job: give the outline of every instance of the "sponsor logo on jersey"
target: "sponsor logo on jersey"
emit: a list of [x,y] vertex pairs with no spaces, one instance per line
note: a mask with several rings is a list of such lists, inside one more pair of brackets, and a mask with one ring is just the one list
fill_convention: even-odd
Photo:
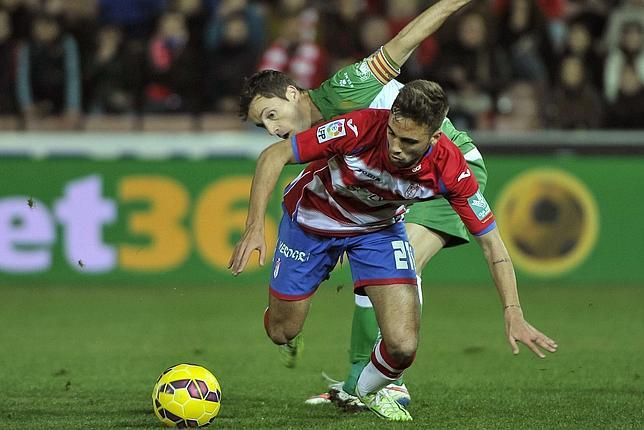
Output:
[[480,190],[468,199],[468,204],[479,220],[483,220],[486,216],[490,214],[491,212],[489,205]]
[[382,182],[382,180],[376,175],[372,173],[365,170],[359,168],[358,171],[365,176],[377,182]]
[[420,189],[420,185],[418,184],[410,184],[409,186],[404,193],[404,197],[407,199],[411,199],[416,196],[418,192]]
[[459,182],[463,179],[465,179],[471,176],[471,173],[469,169],[466,169],[466,171],[464,171],[458,176],[457,181],[458,182]]
[[338,82],[340,86],[345,87],[352,88],[355,86],[354,85],[351,79],[348,74],[348,73],[345,72],[343,77],[340,78]]
[[356,70],[356,74],[358,78],[362,81],[366,81],[370,77],[371,73],[367,61],[363,61],[357,66]]
[[351,119],[350,118],[347,122],[347,126],[352,130],[355,135],[355,137],[358,137],[359,134],[357,126],[353,124],[353,120]]
[[296,261],[303,262],[307,261],[309,257],[308,253],[295,249],[291,248],[283,242],[281,240],[278,246],[278,253],[288,258],[292,259]]
[[340,119],[328,123],[318,127],[316,135],[318,140],[318,143],[322,143],[336,138],[346,136],[346,130],[344,124],[346,119]]

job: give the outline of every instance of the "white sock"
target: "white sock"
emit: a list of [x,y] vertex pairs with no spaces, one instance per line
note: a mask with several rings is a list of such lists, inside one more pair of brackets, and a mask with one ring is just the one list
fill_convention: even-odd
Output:
[[384,375],[376,368],[372,362],[369,362],[362,371],[358,379],[356,387],[356,391],[362,395],[376,392],[398,379],[399,378],[390,378]]
[[384,344],[380,338],[374,348],[369,363],[365,367],[359,376],[355,390],[361,394],[373,393],[378,391],[399,378],[403,374],[404,368],[400,370],[388,355]]

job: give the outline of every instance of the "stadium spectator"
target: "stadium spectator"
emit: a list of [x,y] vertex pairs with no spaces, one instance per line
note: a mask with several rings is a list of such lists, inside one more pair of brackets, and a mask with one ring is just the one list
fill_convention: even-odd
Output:
[[633,64],[628,64],[622,68],[619,88],[616,97],[613,102],[609,104],[607,116],[607,126],[611,128],[630,129],[642,128],[642,122],[644,118],[644,82],[641,77],[637,72]]
[[50,15],[42,14],[35,17],[32,23],[32,36],[29,41],[20,47],[18,53],[17,82],[16,89],[20,112],[24,115],[28,121],[51,115],[64,115],[62,127],[74,128],[77,124],[81,108],[81,82],[78,49],[75,39],[63,30],[57,18]]
[[363,56],[376,51],[388,41],[391,37],[389,23],[384,17],[376,15],[368,15],[362,22],[360,26],[360,45]]
[[94,45],[97,29],[99,28],[98,5],[98,0],[66,0],[63,7],[59,12],[62,20],[61,22],[68,32],[73,35],[78,44],[83,67],[92,58]]
[[169,0],[167,10],[177,12],[183,15],[186,21],[186,25],[189,33],[189,42],[196,50],[200,51],[203,49],[204,35],[207,20],[208,16],[201,0]]
[[611,50],[620,45],[623,37],[623,28],[625,23],[634,21],[639,22],[640,26],[644,29],[644,0],[623,0],[621,4],[611,10],[605,30],[605,44],[607,49]]
[[10,16],[11,26],[13,33],[13,39],[20,41],[24,41],[28,39],[30,34],[32,16],[37,11],[36,4],[22,0],[0,0],[0,9],[3,9],[8,12]]
[[196,113],[199,107],[198,93],[199,89],[195,84],[198,80],[198,70],[195,59],[196,53],[189,44],[189,34],[184,16],[176,12],[166,12],[160,16],[157,29],[154,35],[148,43],[147,58],[147,74],[144,92],[144,111],[151,113]]
[[329,70],[337,70],[344,66],[352,63],[363,57],[364,53],[360,45],[360,34],[359,30],[364,16],[364,8],[362,0],[334,0],[327,8],[323,9],[320,20],[321,21],[320,28],[321,42],[324,49],[328,54],[329,58]]
[[307,9],[297,10],[288,10],[289,15],[280,16],[280,31],[279,35],[262,54],[260,61],[259,70],[272,70],[283,71],[293,77],[301,87],[313,87],[318,85],[325,79],[327,72],[327,65],[325,55],[321,46],[310,37],[315,31],[315,23]]
[[443,48],[436,73],[437,79],[443,82],[450,96],[451,111],[450,116],[458,128],[476,128],[488,123],[489,117],[493,113],[494,101],[497,94],[510,80],[511,70],[507,65],[507,57],[502,49],[497,46],[489,30],[490,17],[483,16],[482,12],[474,11],[465,14],[458,23],[457,33],[454,41]]
[[228,16],[222,24],[222,38],[217,47],[208,54],[209,62],[206,82],[208,98],[206,106],[208,110],[215,110],[220,112],[233,113],[237,111],[239,95],[242,87],[244,76],[255,69],[259,58],[259,54],[249,35],[248,21],[242,11]]
[[[601,88],[603,75],[603,61],[602,54],[598,51],[599,44],[589,26],[588,22],[580,18],[576,18],[571,21],[569,25],[560,56],[560,60],[570,55],[574,55],[582,61],[588,77],[596,88]],[[558,70],[554,70],[556,72],[552,77],[552,82],[558,82]]]
[[598,128],[602,125],[603,113],[602,101],[599,91],[595,88],[587,77],[585,68],[581,58],[574,56],[568,56],[561,61],[559,82],[550,101],[550,105],[545,109],[549,120],[547,126],[559,129],[579,129]]
[[[423,41],[406,62],[406,66],[401,73],[400,80],[404,82],[432,75],[431,69],[439,53],[439,46],[438,41],[435,35],[432,35]],[[386,17],[389,24],[389,34],[392,35],[396,34],[416,16],[422,8],[419,0],[386,0]]]
[[619,45],[610,50],[607,56],[604,74],[604,94],[609,103],[613,103],[616,99],[622,76],[622,70],[629,64],[633,66],[641,81],[644,81],[644,37],[643,33],[644,25],[638,21],[628,21],[622,26]]
[[546,19],[536,3],[530,0],[497,0],[496,7],[499,18],[498,40],[509,56],[512,67],[514,79],[526,79],[539,82],[545,86],[548,75],[546,65],[546,59],[552,58],[552,53]]
[[99,30],[96,39],[96,47],[94,56],[87,67],[88,85],[88,112],[93,113],[133,113],[138,105],[137,100],[138,89],[141,84],[141,73],[142,65],[139,56],[135,55],[128,51],[128,46],[124,41],[124,36],[120,28],[113,26],[105,26]]
[[140,39],[148,38],[154,29],[157,17],[162,13],[166,4],[166,0],[99,0],[99,13],[101,24],[109,24],[121,27],[127,36]]
[[512,81],[499,95],[497,102],[497,112],[494,118],[494,129],[498,131],[510,131],[537,130],[542,127],[541,110],[541,89],[535,82],[524,80],[522,81]]
[[13,114],[17,114],[17,109],[15,99],[15,62],[16,50],[15,41],[12,36],[12,28],[10,16],[6,10],[0,9],[0,92],[3,96],[0,99],[0,115]]
[[246,0],[221,0],[221,2],[215,7],[205,28],[204,40],[206,50],[211,51],[218,49],[224,38],[224,28],[229,16],[239,14],[243,15],[248,33],[248,38],[253,49],[261,52],[264,46],[265,40],[265,25],[264,18],[256,5]]

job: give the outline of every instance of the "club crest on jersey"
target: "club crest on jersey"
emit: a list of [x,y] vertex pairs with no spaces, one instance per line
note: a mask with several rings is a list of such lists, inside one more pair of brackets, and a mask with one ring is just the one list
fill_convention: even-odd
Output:
[[420,189],[420,185],[418,184],[410,184],[409,186],[404,193],[404,197],[407,199],[411,199],[416,196],[418,192]]
[[361,81],[366,81],[370,76],[371,72],[368,65],[367,61],[362,61],[356,69],[356,73],[358,77]]
[[347,135],[346,134],[345,124],[345,119],[340,119],[328,123],[318,127],[316,135],[319,143],[323,143],[330,140]]
[[482,221],[485,217],[491,213],[489,205],[480,190],[468,199],[468,203],[470,207],[479,220]]
[[275,278],[278,276],[281,264],[281,259],[277,257],[273,273],[273,278]]

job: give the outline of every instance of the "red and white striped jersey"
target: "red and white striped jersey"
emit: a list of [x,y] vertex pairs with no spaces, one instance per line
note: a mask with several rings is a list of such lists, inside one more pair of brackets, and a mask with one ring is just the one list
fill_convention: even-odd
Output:
[[407,206],[416,202],[441,197],[446,197],[472,234],[481,236],[495,227],[494,217],[479,188],[475,177],[457,146],[444,135],[427,152],[418,164],[401,170],[391,163],[388,156],[387,127],[389,110],[366,109],[349,113],[292,136],[291,141],[296,160],[301,163],[313,161],[284,191],[284,203],[288,214],[304,228],[316,234],[333,236],[354,235],[379,230],[403,219]]

